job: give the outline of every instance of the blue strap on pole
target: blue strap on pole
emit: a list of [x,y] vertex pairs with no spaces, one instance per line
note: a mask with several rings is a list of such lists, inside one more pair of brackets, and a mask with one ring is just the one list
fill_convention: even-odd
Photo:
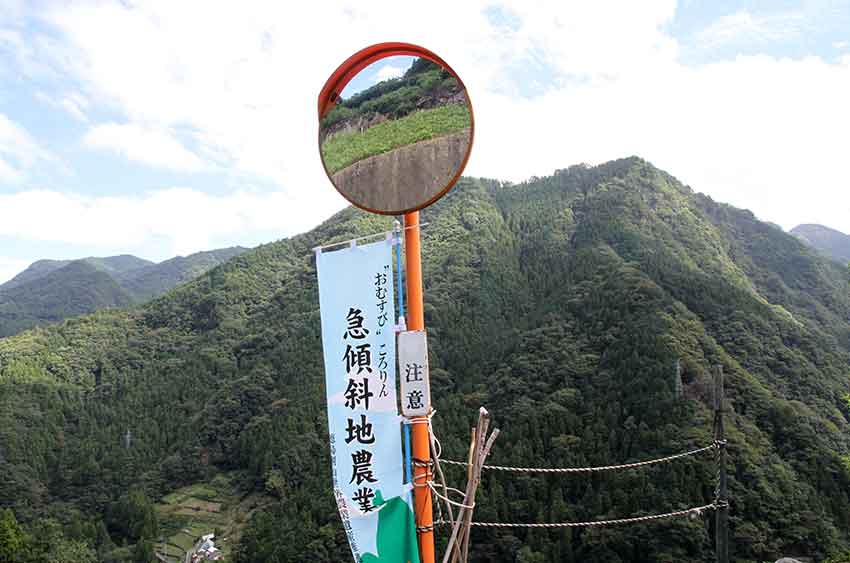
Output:
[[[396,237],[397,289],[398,313],[397,326],[399,331],[403,330],[407,327],[403,326],[405,313],[404,304],[404,289],[402,259],[402,231],[400,222],[396,221],[395,229]],[[404,422],[403,427],[404,449],[404,467],[405,483],[413,483],[412,466],[411,433],[410,424]]]
[[406,423],[403,424],[404,440],[404,463],[405,483],[413,483],[412,470],[411,441],[411,431],[410,424]]
[[402,265],[402,252],[401,254],[402,241],[401,230],[400,225],[396,228],[396,248],[397,270],[397,287],[399,319],[405,318],[404,297],[403,270]]

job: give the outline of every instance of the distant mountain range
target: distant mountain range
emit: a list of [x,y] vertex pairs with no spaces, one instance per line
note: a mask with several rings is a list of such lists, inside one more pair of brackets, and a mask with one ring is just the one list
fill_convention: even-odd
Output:
[[111,307],[123,307],[148,301],[178,285],[192,280],[221,263],[248,250],[240,246],[191,254],[156,263],[130,255],[103,257],[90,257],[77,260],[39,260],[0,287],[0,337],[9,336],[38,325],[57,321]]
[[34,262],[26,269],[7,282],[0,285],[0,291],[11,289],[43,277],[74,262],[81,262],[86,263],[99,270],[111,275],[116,275],[132,271],[142,267],[156,265],[152,262],[130,255],[120,255],[108,257],[90,257],[77,260],[55,260],[45,259]]
[[814,224],[804,224],[796,227],[789,232],[799,239],[832,259],[837,260],[843,263],[850,263],[850,236],[834,229],[822,225]]

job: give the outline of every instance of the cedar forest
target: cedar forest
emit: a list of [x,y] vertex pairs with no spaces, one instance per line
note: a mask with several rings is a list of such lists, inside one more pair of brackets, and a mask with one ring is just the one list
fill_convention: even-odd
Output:
[[[833,562],[850,562],[850,294],[845,266],[821,256],[793,237],[745,212],[702,195],[634,156],[594,167],[576,166],[519,184],[468,178],[424,213],[423,255],[436,430],[446,458],[464,459],[469,429],[480,404],[489,407],[502,433],[491,455],[492,464],[559,467],[601,465],[653,458],[702,446],[711,441],[711,367],[721,363],[726,373],[732,551],[735,562],[762,562],[793,554]],[[0,561],[149,561],[166,530],[188,526],[189,515],[162,512],[163,501],[183,487],[229,482],[235,503],[250,497],[258,502],[228,529],[230,557],[236,562],[343,561],[351,558],[331,490],[314,246],[390,229],[392,220],[348,208],[308,233],[258,247],[146,304],[97,312],[0,340]],[[715,484],[711,455],[639,471],[571,476],[484,474],[475,517],[485,521],[557,522],[658,513],[712,502]],[[627,527],[566,530],[473,530],[471,561],[587,563],[713,561],[713,518],[709,515]],[[450,480],[462,482],[462,469],[446,468]]]

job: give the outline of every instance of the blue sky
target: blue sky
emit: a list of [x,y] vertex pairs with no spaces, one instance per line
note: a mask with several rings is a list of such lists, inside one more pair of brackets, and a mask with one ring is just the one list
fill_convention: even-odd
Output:
[[689,64],[704,64],[719,59],[732,59],[740,55],[754,55],[765,53],[775,57],[802,58],[815,55],[836,63],[848,50],[847,44],[850,27],[850,9],[847,2],[820,0],[805,2],[778,0],[747,2],[724,0],[705,2],[690,0],[681,7],[667,29],[672,36],[682,38],[683,50],[682,58]]
[[402,76],[410,67],[416,58],[407,56],[391,56],[373,63],[362,70],[346,85],[341,94],[342,99],[346,99],[361,91],[382,81]]
[[[69,2],[0,0],[0,282],[37,259],[132,253],[153,260],[229,245],[253,246],[307,230],[346,204],[324,178],[316,145],[316,95],[330,72],[353,51],[379,41],[402,40],[422,44],[448,60],[466,82],[476,113],[476,142],[467,173],[516,181],[581,162],[596,163],[633,154],[641,155],[698,190],[788,228],[803,222],[820,222],[850,233],[850,187],[843,167],[850,128],[850,2],[655,1],[530,4],[523,2],[434,2],[430,9],[383,0],[374,3],[330,2],[291,9],[284,5],[215,6],[202,2]],[[345,95],[410,66],[399,60],[376,64],[350,85]]]

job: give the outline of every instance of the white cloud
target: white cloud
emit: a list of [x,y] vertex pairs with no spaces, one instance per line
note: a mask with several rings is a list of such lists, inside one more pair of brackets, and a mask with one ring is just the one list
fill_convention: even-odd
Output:
[[[691,68],[680,63],[680,44],[665,31],[677,8],[673,0],[623,3],[506,2],[516,24],[495,27],[484,14],[490,0],[463,2],[436,0],[426,10],[388,0],[366,3],[304,4],[296,10],[284,3],[161,2],[64,4],[43,17],[55,29],[55,41],[43,43],[40,57],[28,56],[27,61],[62,69],[96,108],[105,107],[127,118],[125,125],[110,124],[91,130],[88,140],[149,164],[194,171],[207,160],[239,177],[269,179],[282,189],[271,201],[255,194],[240,208],[245,218],[237,221],[221,210],[223,205],[241,205],[235,196],[223,199],[168,195],[173,204],[208,206],[213,217],[221,214],[227,229],[251,228],[250,214],[257,212],[259,224],[268,221],[269,209],[286,210],[276,220],[288,232],[310,225],[344,204],[325,178],[316,147],[316,97],[327,76],[353,51],[391,36],[429,47],[453,65],[468,86],[476,117],[475,145],[467,173],[519,181],[579,162],[598,162],[632,154],[643,156],[713,198],[753,209],[760,217],[791,227],[802,221],[822,222],[850,232],[850,191],[843,166],[850,122],[845,100],[850,98],[850,56],[834,65],[817,58],[794,60],[752,55]],[[764,42],[807,31],[806,25],[793,12],[770,17],[740,11],[703,30],[705,42],[724,46],[748,34]],[[121,211],[129,226],[114,225],[121,234],[137,223],[139,236],[168,236],[179,246],[189,246],[194,237],[180,226],[145,215],[157,213],[152,195],[130,203],[140,217]],[[83,201],[66,196],[71,202],[55,202],[99,218],[99,206],[122,206],[108,199]],[[224,229],[198,219],[198,244]],[[532,80],[543,85],[537,97],[510,96]],[[174,137],[173,131],[190,131],[194,155]],[[537,69],[540,75],[517,75],[515,70]]]
[[42,90],[35,91],[35,97],[48,105],[62,109],[79,121],[86,123],[89,121],[85,113],[89,104],[87,99],[81,94],[76,92],[72,92],[57,98],[52,97]]
[[0,22],[7,22],[21,19],[25,12],[25,0],[3,0],[0,4]]
[[79,104],[71,98],[67,97],[63,98],[59,101],[59,105],[74,117],[80,121],[87,122],[88,120],[81,108]]
[[696,42],[701,48],[709,49],[741,41],[749,43],[778,41],[796,37],[802,34],[807,24],[808,19],[803,12],[789,12],[760,15],[743,10],[720,18],[698,33]]
[[135,248],[164,239],[170,242],[169,255],[186,254],[209,248],[217,237],[236,237],[252,231],[290,232],[304,230],[313,225],[316,214],[302,214],[286,193],[239,190],[226,195],[215,196],[187,188],[171,188],[151,192],[135,197],[88,197],[45,190],[34,190],[0,195],[0,236],[90,247],[95,254],[105,249]]
[[119,124],[115,123],[107,123],[92,127],[85,136],[84,142],[91,147],[113,151],[133,161],[174,170],[191,172],[203,170],[206,166],[199,157],[185,148],[169,131],[150,128],[134,123]]
[[394,78],[401,77],[404,73],[406,69],[400,66],[394,66],[389,64],[382,67],[377,73],[376,77],[378,82],[388,80]]
[[[168,128],[186,125],[198,131],[208,143],[208,149],[227,156],[232,169],[270,179],[290,190],[303,190],[305,186],[327,186],[316,149],[315,97],[330,72],[352,51],[387,38],[384,30],[393,29],[393,36],[429,46],[453,64],[475,95],[511,81],[504,73],[507,64],[523,65],[530,57],[542,57],[558,72],[589,73],[597,77],[632,71],[658,51],[669,51],[676,43],[659,31],[659,25],[669,20],[676,4],[670,0],[639,5],[604,2],[581,6],[517,2],[512,10],[522,22],[520,30],[508,32],[493,27],[483,11],[489,1],[465,2],[435,1],[427,10],[386,0],[375,3],[306,4],[295,10],[283,3],[249,2],[248,6],[199,2],[151,2],[132,4],[64,4],[44,16],[64,37],[61,52],[75,78],[86,84],[88,93],[126,113],[130,121]],[[318,40],[317,31],[335,38],[334,42]],[[313,189],[303,194],[306,207]]]
[[10,183],[19,179],[20,173],[0,156],[0,182],[8,182]]
[[25,129],[0,113],[0,183],[11,183],[21,181],[33,166],[40,161],[52,160],[51,155],[37,143]]
[[85,122],[89,121],[85,113],[85,112],[89,105],[89,103],[85,96],[77,92],[71,92],[62,97],[58,102],[59,106],[61,107],[71,115],[80,121]]

